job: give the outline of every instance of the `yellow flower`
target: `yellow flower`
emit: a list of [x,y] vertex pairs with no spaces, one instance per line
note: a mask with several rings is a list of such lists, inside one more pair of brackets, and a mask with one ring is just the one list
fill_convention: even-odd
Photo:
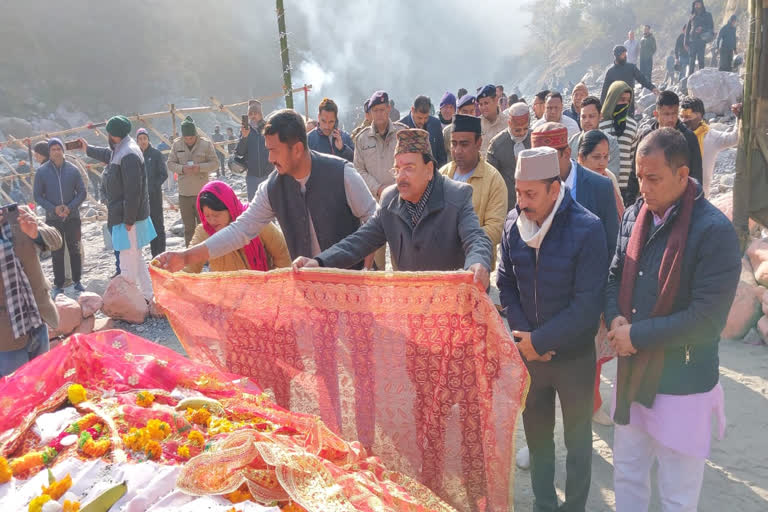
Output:
[[51,497],[45,494],[34,498],[30,501],[28,511],[31,512],[41,512],[43,506],[46,502],[51,501]]
[[55,481],[47,487],[41,486],[43,496],[44,495],[48,495],[51,499],[56,500],[60,499],[70,488],[72,485],[72,481],[71,477],[68,473],[63,479]]
[[81,448],[82,453],[92,458],[97,458],[103,456],[107,452],[111,445],[111,441],[105,437],[95,441],[92,439],[88,440]]
[[6,483],[11,480],[13,474],[6,458],[1,456],[0,457],[0,484]]
[[155,396],[151,392],[147,391],[141,391],[137,394],[136,401],[137,405],[147,408],[151,406],[155,399]]
[[180,445],[177,450],[178,455],[184,458],[189,458],[190,456],[190,451],[188,446],[184,445]]
[[69,400],[74,406],[86,400],[87,398],[87,394],[85,389],[82,385],[78,384],[73,384],[68,387],[67,392]]
[[196,430],[192,430],[188,435],[188,440],[192,443],[202,447],[204,446],[205,440],[204,435],[200,431]]
[[156,419],[150,419],[147,424],[146,428],[149,433],[150,437],[155,440],[163,440],[171,434],[171,428],[169,424],[160,420]]
[[162,452],[160,444],[156,441],[150,441],[146,444],[145,449],[148,459],[156,460],[161,457]]
[[216,435],[220,433],[231,432],[233,429],[233,424],[225,418],[215,418],[211,420],[208,431],[209,435]]
[[127,448],[136,451],[144,451],[146,445],[150,440],[149,432],[145,429],[136,429],[134,426],[129,432],[129,433],[122,436],[124,442]]
[[63,508],[62,512],[79,512],[80,508],[80,504],[77,500],[73,502],[69,500],[65,500],[63,504]]

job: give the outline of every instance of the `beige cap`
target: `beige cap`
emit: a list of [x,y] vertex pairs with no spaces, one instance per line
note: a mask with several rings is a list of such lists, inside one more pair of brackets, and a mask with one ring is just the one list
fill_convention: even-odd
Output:
[[547,146],[537,147],[538,148],[525,149],[518,154],[515,173],[515,180],[526,181],[531,181],[551,179],[560,175],[558,153],[556,149]]

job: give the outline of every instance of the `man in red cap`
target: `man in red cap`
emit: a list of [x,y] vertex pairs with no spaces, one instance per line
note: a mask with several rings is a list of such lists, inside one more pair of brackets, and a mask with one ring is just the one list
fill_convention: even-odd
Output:
[[585,168],[571,158],[571,149],[568,143],[568,131],[562,124],[549,122],[540,125],[533,130],[531,142],[533,148],[547,146],[557,150],[560,169],[560,178],[568,188],[572,198],[598,217],[602,222],[606,235],[608,251],[612,258],[617,240],[619,218],[614,195],[613,183],[607,178]]

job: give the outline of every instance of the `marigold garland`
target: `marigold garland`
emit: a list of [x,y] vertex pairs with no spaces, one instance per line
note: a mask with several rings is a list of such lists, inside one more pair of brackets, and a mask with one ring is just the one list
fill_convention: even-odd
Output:
[[23,473],[33,468],[44,465],[42,452],[30,452],[22,456],[14,459],[10,463],[10,468],[14,476],[18,476]]
[[82,385],[78,384],[73,384],[68,387],[67,392],[69,400],[74,406],[86,400],[87,398],[87,393],[85,389]]
[[151,407],[155,399],[155,395],[148,391],[139,391],[136,397],[136,404],[142,407],[147,408]]
[[177,454],[181,457],[186,459],[190,458],[190,450],[188,446],[186,445],[180,445],[177,449]]
[[0,456],[0,484],[6,483],[10,481],[13,475],[10,465],[5,457]]
[[72,480],[70,474],[68,474],[60,480],[56,480],[47,487],[45,486],[41,486],[42,494],[47,495],[53,500],[58,500],[71,488],[72,484]]
[[251,493],[245,488],[241,487],[230,493],[224,495],[231,503],[236,504],[253,499]]
[[103,456],[110,449],[111,445],[111,440],[103,438],[96,441],[92,439],[86,441],[80,449],[81,452],[91,458],[98,458]]

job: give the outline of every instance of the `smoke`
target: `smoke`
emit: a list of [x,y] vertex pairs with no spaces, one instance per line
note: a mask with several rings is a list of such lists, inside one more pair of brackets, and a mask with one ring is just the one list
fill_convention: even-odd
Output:
[[[427,94],[436,104],[445,91],[455,92],[462,87],[472,91],[488,83],[503,84],[507,92],[514,89],[516,77],[508,65],[510,59],[522,51],[531,14],[523,8],[524,0],[491,0],[476,4],[457,0],[445,0],[439,3],[402,0],[355,2],[340,0],[313,1],[309,0],[288,0],[285,7],[294,85],[311,84],[313,88],[309,102],[311,116],[323,97],[333,98],[338,104],[342,113],[359,109],[363,101],[378,89],[386,90],[402,112],[406,112],[416,95]],[[295,107],[303,111],[303,98],[296,98]]]

